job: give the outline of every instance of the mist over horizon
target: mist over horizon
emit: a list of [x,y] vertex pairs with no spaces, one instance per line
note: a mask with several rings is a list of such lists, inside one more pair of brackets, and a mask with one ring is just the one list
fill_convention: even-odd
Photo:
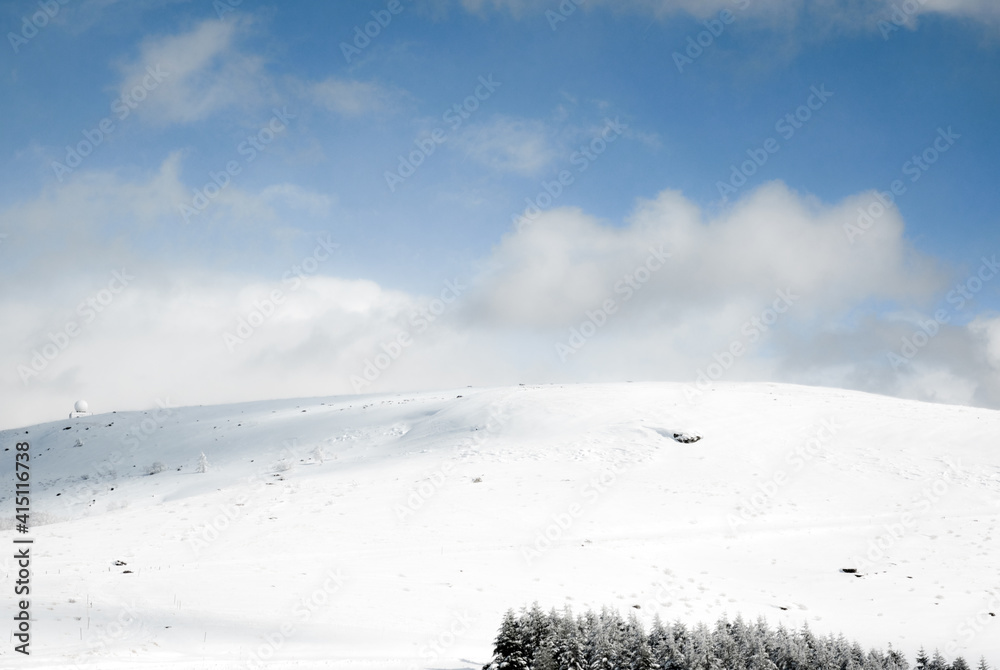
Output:
[[4,57],[4,192],[0,200],[1,427],[23,425],[57,416],[82,397],[98,408],[152,408],[160,398],[186,404],[455,387],[611,381],[764,381],[836,387],[945,403],[1000,409],[999,197],[990,180],[997,153],[997,8],[986,1],[803,3],[789,0],[576,2],[476,1],[370,2],[348,6],[151,0],[133,3],[85,1],[46,8],[10,2],[5,11],[10,49]]

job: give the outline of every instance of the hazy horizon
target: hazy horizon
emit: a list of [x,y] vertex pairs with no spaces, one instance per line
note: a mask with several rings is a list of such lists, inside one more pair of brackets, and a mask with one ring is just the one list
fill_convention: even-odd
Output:
[[62,415],[81,397],[96,410],[151,408],[166,397],[176,405],[452,387],[588,381],[770,381],[838,387],[939,402],[1000,409],[999,192],[993,183],[999,147],[1000,4],[974,0],[839,3],[774,0],[651,1],[391,0],[351,3],[51,1],[6,3],[0,13],[6,31],[0,205],[0,397],[0,427],[19,426]]

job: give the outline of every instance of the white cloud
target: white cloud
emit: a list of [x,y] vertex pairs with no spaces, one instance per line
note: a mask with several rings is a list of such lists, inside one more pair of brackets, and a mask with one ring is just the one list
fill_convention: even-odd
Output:
[[[902,338],[911,337],[945,300],[951,274],[931,258],[916,253],[909,247],[898,211],[887,212],[867,234],[850,243],[844,227],[856,223],[858,207],[870,203],[871,194],[862,194],[831,206],[791,192],[779,182],[764,185],[717,218],[709,218],[682,195],[668,190],[652,200],[641,201],[625,226],[613,226],[573,209],[551,210],[504,239],[492,253],[491,266],[463,306],[462,315],[469,327],[489,327],[500,332],[519,333],[547,351],[532,361],[535,370],[559,370],[555,346],[583,333],[585,345],[569,355],[561,371],[575,379],[695,379],[739,343],[743,352],[721,376],[727,380],[770,380],[833,385],[930,400],[1000,406],[1000,325],[982,318],[963,326],[956,312],[914,356],[894,368],[889,353],[901,354]],[[641,269],[661,243],[671,256],[660,268],[649,273]],[[794,299],[784,313],[769,313],[782,291]],[[905,318],[872,307],[890,302],[906,308]],[[610,299],[615,313],[602,315],[602,305]],[[755,325],[774,316],[776,322],[762,329]],[[597,332],[586,338],[586,327]]]
[[[246,17],[231,21],[205,20],[190,30],[177,34],[148,39],[141,45],[139,59],[122,66],[122,80],[118,88],[118,95],[128,101],[135,91],[147,89],[150,99],[135,106],[136,112],[157,123],[188,123],[200,120],[229,107],[252,107],[268,101],[269,81],[263,70],[264,61],[261,57],[244,52],[239,47],[239,39],[246,34],[253,23]],[[162,81],[150,92],[150,72],[160,72]]]
[[[141,181],[123,181],[111,172],[78,170],[63,185],[46,187],[37,197],[16,203],[0,212],[0,229],[8,231],[11,250],[19,262],[28,263],[37,277],[44,277],[42,284],[51,285],[68,281],[90,268],[104,268],[134,258],[132,248],[124,241],[131,235],[139,235],[166,225],[177,225],[176,203],[191,197],[178,178],[180,154],[172,154],[156,173]],[[39,281],[27,281],[21,274],[4,277],[10,287],[37,286]]]
[[[1000,15],[1000,5],[993,0],[865,0],[852,0],[846,3],[841,0],[588,0],[579,4],[577,11],[590,11],[597,7],[604,7],[619,13],[630,13],[665,19],[683,13],[701,19],[713,16],[724,10],[763,18],[775,25],[794,27],[802,16],[809,16],[825,30],[835,26],[842,29],[872,29],[878,20],[886,19],[895,8],[904,9],[906,17],[930,13],[970,18],[995,26]],[[535,16],[548,12],[558,12],[560,4],[555,2],[530,2],[526,0],[459,0],[459,4],[470,12],[481,14],[488,9],[503,9],[516,17]],[[566,18],[571,20],[573,14],[568,12]],[[576,7],[577,3],[570,2],[569,6]]]
[[113,21],[121,21],[145,13],[172,5],[190,2],[190,0],[77,0],[70,2],[64,0],[60,3],[60,11],[52,20],[63,25],[73,34],[82,34],[98,25]]
[[565,325],[607,297],[614,297],[613,285],[647,258],[650,247],[665,246],[672,258],[635,297],[647,305],[661,305],[675,321],[691,312],[712,312],[735,304],[760,302],[784,287],[810,296],[806,309],[811,314],[839,312],[865,299],[916,300],[943,286],[943,278],[931,261],[909,251],[902,236],[903,225],[896,211],[883,216],[878,225],[852,245],[844,233],[844,224],[856,222],[857,207],[868,199],[863,195],[830,208],[798,196],[776,181],[763,187],[715,220],[707,221],[695,205],[676,192],[666,191],[653,200],[641,201],[626,227],[612,227],[570,208],[545,213],[497,246],[492,259],[497,269],[484,279],[475,309],[498,322],[532,326]]
[[366,82],[330,77],[308,87],[308,98],[314,103],[322,106],[331,111],[346,116],[359,116],[389,109],[400,95],[373,82]]
[[550,139],[550,135],[543,123],[535,120],[498,116],[487,122],[469,125],[454,141],[454,146],[468,158],[494,170],[528,176],[536,175],[548,165],[556,155]]
[[[372,351],[389,318],[399,309],[399,298],[364,280],[348,281],[315,276],[301,283],[276,277],[271,281],[243,282],[239,277],[216,273],[151,276],[134,267],[135,281],[88,323],[86,314],[6,297],[0,304],[3,315],[18,315],[18,326],[3,332],[4,389],[20,399],[10,408],[20,421],[42,418],[47,407],[59,407],[74,396],[89,397],[96,406],[108,410],[151,403],[155,397],[170,396],[175,402],[210,402],[224,399],[343,392],[349,389],[346,371]],[[16,372],[17,366],[30,366],[32,357],[52,341],[71,320],[82,330],[39,374],[24,385]],[[245,342],[228,347],[223,335],[238,333],[239,322],[258,309],[267,312],[269,295],[282,290],[282,303],[265,323],[256,328]],[[88,300],[85,291],[73,299]]]
[[326,195],[312,192],[290,183],[284,183],[267,186],[260,194],[261,199],[265,202],[283,203],[292,208],[310,213],[313,217],[327,216],[336,200]]
[[984,353],[985,361],[995,369],[1000,370],[1000,317],[981,317],[972,321],[969,326],[970,332],[981,339],[984,345],[982,349]]
[[192,123],[233,108],[249,112],[265,106],[282,104],[292,97],[307,105],[315,105],[344,116],[355,117],[393,109],[405,96],[405,92],[373,82],[333,77],[316,82],[305,82],[292,78],[281,80],[270,76],[264,58],[250,52],[243,44],[251,35],[255,24],[251,16],[243,15],[225,21],[209,19],[181,33],[147,39],[140,45],[138,58],[121,66],[122,78],[115,93],[133,112],[159,124]]
[[[174,238],[174,254],[150,243],[164,230],[178,231],[174,199],[186,193],[177,179],[177,155],[144,181],[130,182],[110,174],[82,172],[62,188],[0,212],[0,228],[8,234],[0,253],[32,270],[2,269],[6,290],[0,297],[0,393],[5,399],[5,427],[59,417],[81,396],[99,410],[149,407],[157,397],[188,404],[354,392],[352,381],[404,331],[413,341],[365,391],[541,381],[652,379],[692,381],[738,341],[746,351],[724,371],[723,380],[767,380],[835,385],[918,398],[1000,407],[1000,317],[958,311],[906,364],[894,370],[886,356],[917,331],[954,283],[945,270],[908,247],[900,214],[892,209],[852,245],[843,231],[870,197],[867,193],[830,205],[793,192],[779,182],[762,186],[718,216],[710,217],[676,191],[639,201],[623,226],[601,221],[576,209],[555,209],[500,240],[478,277],[459,278],[461,298],[450,302],[383,288],[371,280],[338,278],[336,261],[313,262],[285,254],[289,264],[239,274],[191,253],[202,237]],[[228,187],[210,225],[231,227],[233,246],[256,224],[273,235],[288,213],[326,215],[332,202],[295,184],[277,184],[255,194]],[[48,344],[61,341],[70,320],[81,326],[61,353],[25,385],[17,372]],[[136,278],[88,323],[78,306],[96,297],[122,268]],[[556,349],[611,299],[617,307],[564,363]],[[255,311],[266,313],[250,337],[231,348],[224,337]],[[750,340],[746,324],[766,322],[780,290],[791,295],[791,305]],[[627,299],[618,282],[639,281]],[[265,301],[281,290],[282,302],[272,310]],[[891,313],[870,306],[889,302],[900,307]],[[638,272],[654,256],[658,270]],[[309,271],[297,281],[293,267]]]
[[123,264],[133,266],[139,263],[159,268],[187,263],[198,265],[209,250],[204,241],[220,234],[228,237],[220,253],[234,256],[264,240],[286,239],[301,233],[293,223],[312,222],[328,218],[337,198],[288,183],[271,184],[256,192],[245,190],[235,179],[185,225],[179,205],[192,203],[193,190],[181,181],[182,153],[172,153],[154,173],[135,179],[125,179],[113,172],[78,170],[62,185],[50,185],[34,198],[26,199],[0,211],[0,228],[7,236],[4,247],[11,258],[32,268],[31,276],[0,266],[0,274],[7,286],[18,290],[44,287],[61,290],[83,277],[102,275],[109,268]]
[[923,0],[921,8],[923,12],[936,12],[989,20],[1000,18],[1000,5],[992,0]]

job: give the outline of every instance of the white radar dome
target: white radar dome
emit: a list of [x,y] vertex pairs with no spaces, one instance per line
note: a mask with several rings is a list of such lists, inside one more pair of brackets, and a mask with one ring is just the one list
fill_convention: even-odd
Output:
[[75,412],[88,412],[88,403],[83,400],[78,400],[75,404]]

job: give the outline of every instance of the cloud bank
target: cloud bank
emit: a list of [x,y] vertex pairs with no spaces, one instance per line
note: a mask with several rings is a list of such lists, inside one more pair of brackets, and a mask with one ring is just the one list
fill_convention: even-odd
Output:
[[[858,236],[850,233],[876,196],[867,192],[830,205],[774,182],[759,187],[718,215],[709,216],[680,193],[668,190],[638,202],[622,221],[603,221],[575,208],[555,209],[526,220],[499,241],[473,276],[441,277],[440,290],[422,296],[338,274],[338,242],[331,233],[301,231],[294,223],[303,209],[324,212],[330,202],[298,187],[276,184],[254,193],[231,186],[211,221],[222,229],[283,230],[311,248],[279,270],[240,274],[191,253],[199,238],[178,238],[171,263],[151,240],[178,225],[174,205],[184,195],[175,154],[144,181],[96,172],[78,174],[70,184],[0,211],[5,290],[0,302],[0,386],[4,395],[3,427],[60,417],[82,396],[98,411],[152,406],[159,397],[181,405],[265,398],[523,382],[643,379],[684,381],[696,391],[711,380],[766,380],[833,385],[908,397],[1000,408],[1000,317],[977,311],[974,295],[995,278],[996,258],[971,259],[968,268],[948,268],[909,247],[900,213],[890,208]],[[110,244],[91,242],[97,230]]]
[[[523,0],[459,0],[460,6],[471,13],[482,14],[491,10],[506,11],[519,19],[554,12],[566,19],[578,10],[589,11],[603,7],[620,14],[634,14],[664,20],[684,14],[700,19],[711,17],[724,10],[756,17],[776,26],[794,27],[807,18],[827,29],[834,27],[841,29],[877,29],[878,21],[891,22],[895,19],[912,29],[920,16],[933,14],[973,20],[994,28],[1000,26],[1000,6],[990,0],[851,0],[847,2],[839,0],[566,0],[562,2]],[[558,25],[562,22],[557,17],[552,25]]]

